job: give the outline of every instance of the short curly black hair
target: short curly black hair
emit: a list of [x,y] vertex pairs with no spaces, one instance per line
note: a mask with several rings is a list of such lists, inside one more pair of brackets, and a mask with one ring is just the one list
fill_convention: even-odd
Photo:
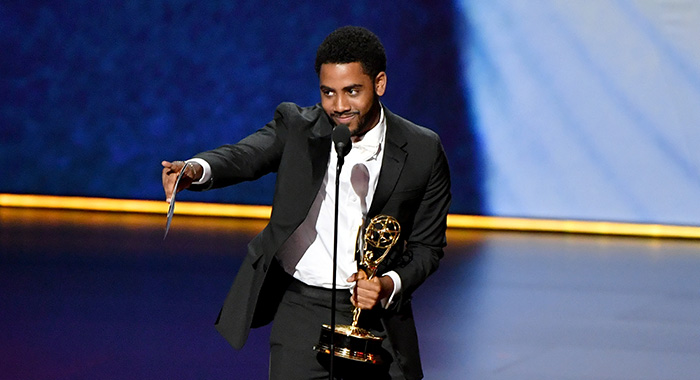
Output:
[[384,48],[378,37],[366,28],[354,26],[344,26],[330,33],[318,47],[315,64],[316,75],[320,75],[321,66],[326,63],[345,63],[360,62],[362,66],[364,73],[374,78],[381,72],[386,70],[386,56]]

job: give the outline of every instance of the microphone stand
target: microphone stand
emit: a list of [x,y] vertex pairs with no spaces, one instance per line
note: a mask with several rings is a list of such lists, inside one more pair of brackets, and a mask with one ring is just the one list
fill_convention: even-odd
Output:
[[341,170],[344,163],[344,155],[339,152],[338,155],[338,161],[336,169],[335,194],[334,231],[333,256],[332,284],[331,305],[331,315],[330,328],[331,332],[330,353],[329,376],[329,380],[334,380],[334,374],[335,341],[334,337],[336,325],[336,293],[337,257],[338,213],[339,197],[340,175]]
[[331,318],[330,329],[331,331],[329,373],[329,379],[334,380],[335,335],[336,323],[336,299],[337,283],[336,285],[338,255],[337,251],[338,239],[338,221],[339,199],[340,175],[342,167],[344,163],[344,157],[348,154],[351,147],[351,133],[347,125],[341,124],[333,128],[332,138],[338,158],[336,170],[335,195],[333,257],[332,283],[331,302]]

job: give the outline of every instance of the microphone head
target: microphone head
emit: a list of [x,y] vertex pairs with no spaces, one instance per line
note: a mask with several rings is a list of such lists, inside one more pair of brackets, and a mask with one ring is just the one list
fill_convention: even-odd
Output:
[[352,147],[350,139],[351,135],[348,125],[344,124],[339,124],[333,129],[332,134],[332,138],[336,151],[338,155],[343,157],[348,154]]

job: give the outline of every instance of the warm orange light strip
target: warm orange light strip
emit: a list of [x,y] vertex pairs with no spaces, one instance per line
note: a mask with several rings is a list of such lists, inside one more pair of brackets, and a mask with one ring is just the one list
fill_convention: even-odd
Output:
[[536,232],[552,232],[585,234],[651,237],[700,239],[700,227],[690,226],[627,223],[592,221],[560,220],[516,218],[460,215],[448,215],[447,225],[452,228],[471,228],[489,230],[502,230]]
[[[117,199],[79,197],[28,195],[0,194],[0,207],[11,207],[42,208],[99,211],[124,212],[167,214],[169,205],[164,201]],[[209,216],[266,219],[270,217],[271,208],[266,206],[219,204],[192,202],[176,202],[175,213],[182,215]]]
[[[550,232],[607,235],[700,239],[700,227],[667,225],[585,221],[536,219],[462,215],[450,214],[447,220],[448,227],[458,229],[500,230],[531,232]],[[168,204],[163,201],[76,197],[32,195],[0,194],[0,207],[42,208],[99,211],[146,213],[167,214]],[[182,215],[227,217],[265,219],[270,218],[271,206],[240,205],[190,202],[177,202],[176,213]]]

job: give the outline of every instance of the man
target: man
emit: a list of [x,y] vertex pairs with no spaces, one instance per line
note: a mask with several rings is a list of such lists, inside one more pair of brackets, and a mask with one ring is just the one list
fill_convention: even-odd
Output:
[[[258,178],[270,172],[278,173],[269,225],[249,243],[248,251],[216,322],[217,330],[236,348],[242,348],[251,328],[273,322],[271,335],[270,379],[322,379],[328,377],[327,358],[313,351],[323,324],[329,324],[332,276],[333,232],[337,154],[332,148],[331,134],[335,125],[346,124],[351,132],[352,147],[340,173],[337,284],[337,323],[350,324],[353,306],[362,309],[360,325],[383,337],[383,364],[359,366],[336,358],[338,378],[351,378],[359,374],[362,378],[422,379],[417,338],[411,308],[411,294],[438,266],[445,244],[446,217],[451,199],[448,164],[438,135],[393,114],[378,100],[385,92],[387,82],[385,51],[379,39],[367,29],[356,27],[343,27],[329,34],[318,49],[315,68],[319,78],[321,103],[311,107],[302,107],[289,103],[279,105],[272,121],[256,132],[237,143],[199,154],[189,161],[163,162],[163,182],[167,202],[171,198],[177,174],[185,170],[178,189],[207,190]],[[354,254],[356,233],[363,222],[379,214],[394,216],[401,226],[401,237],[371,280],[358,270]]]

